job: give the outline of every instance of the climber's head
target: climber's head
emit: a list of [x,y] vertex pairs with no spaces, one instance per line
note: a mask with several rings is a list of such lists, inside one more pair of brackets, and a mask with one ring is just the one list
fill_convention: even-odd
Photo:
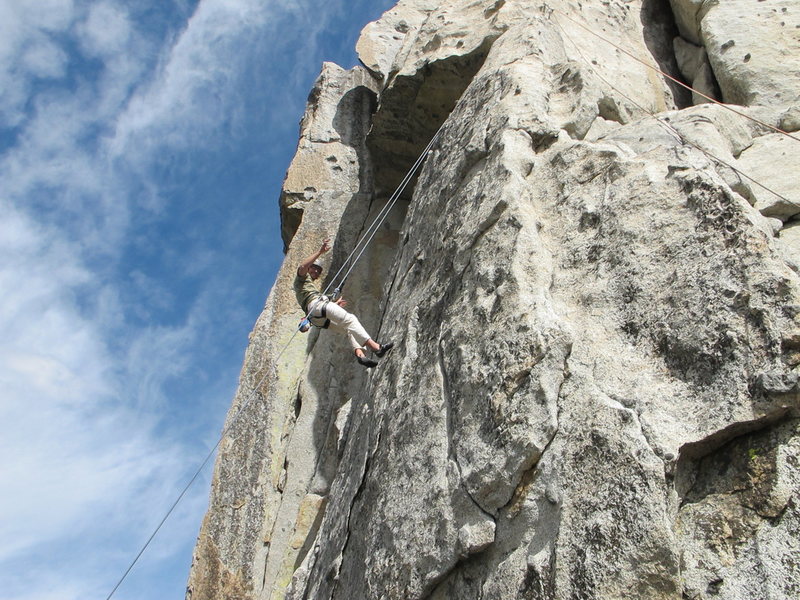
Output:
[[311,278],[315,280],[321,276],[323,269],[322,264],[318,261],[314,261],[308,268],[308,272]]

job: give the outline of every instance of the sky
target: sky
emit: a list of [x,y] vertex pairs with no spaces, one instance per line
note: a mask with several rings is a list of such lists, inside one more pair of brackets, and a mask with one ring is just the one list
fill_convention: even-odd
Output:
[[[0,0],[0,457],[0,588],[4,600],[104,600],[216,441],[235,390],[247,339],[282,261],[277,202],[283,177],[297,145],[299,119],[323,60],[349,68],[358,63],[354,48],[360,29],[395,3],[390,0]],[[113,598],[153,600],[183,598],[194,544],[208,500],[211,470],[208,466]]]

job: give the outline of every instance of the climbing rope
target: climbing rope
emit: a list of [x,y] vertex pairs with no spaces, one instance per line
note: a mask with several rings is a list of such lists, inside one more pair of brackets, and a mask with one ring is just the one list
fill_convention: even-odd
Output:
[[[732,106],[719,101],[714,98],[707,95],[643,60],[612,41],[599,34],[562,12],[545,4],[544,9],[562,16],[574,24],[588,32],[648,68],[690,91],[697,94],[710,102],[720,106],[736,114],[752,121],[775,132],[786,136],[796,141],[800,142],[800,138],[778,127],[774,126],[733,108]],[[555,21],[557,25],[564,33],[564,30],[556,18]],[[577,47],[573,40],[573,46]]]
[[[364,233],[357,241],[353,249],[343,262],[342,265],[332,278],[322,293],[322,297],[327,297],[328,292],[335,283],[337,278],[348,265],[350,265],[335,288],[331,299],[335,301],[340,295],[346,281],[381,226],[411,181],[431,150],[444,126],[444,121],[390,197]],[[318,298],[311,306],[308,312],[300,322],[298,329],[303,332],[309,329],[302,329],[306,323],[313,325],[310,320],[310,316],[316,309],[317,304],[324,299]]]
[[346,271],[334,289],[334,297],[338,297],[342,290],[346,281],[381,226],[421,166],[437,140],[444,126],[443,122],[420,155],[401,181],[384,206],[358,241],[339,269],[331,279],[323,294],[325,296],[335,283],[337,278],[347,266]]
[[[789,199],[743,172],[728,162],[716,156],[707,150],[696,144],[687,138],[677,129],[673,126],[657,116],[657,114],[643,106],[622,92],[612,83],[606,79],[595,70],[588,59],[583,55],[578,46],[571,37],[555,18],[554,21],[565,37],[573,46],[578,54],[584,61],[592,72],[607,85],[613,89],[623,97],[654,119],[659,125],[677,138],[677,140],[698,150],[712,160],[729,168],[740,176],[745,178],[784,201],[788,203],[792,203]],[[760,123],[761,122],[754,119],[753,120]],[[746,116],[744,114],[733,111]]]
[[[224,427],[216,442],[207,455],[135,557],[106,598],[110,600],[136,565],[151,543],[203,470],[219,447],[225,437],[231,430],[245,410],[250,405],[257,395],[258,391],[272,371],[267,370],[251,391],[234,415]],[[358,255],[352,262],[337,288],[337,292],[341,290],[347,277],[363,254],[380,226],[385,220],[391,210],[428,155],[443,128],[444,122],[436,132],[389,199],[368,228],[358,241],[351,252],[324,291],[323,295],[327,294],[332,284],[358,251]],[[273,370],[284,353],[289,347],[300,330],[296,329],[290,338],[271,362]],[[305,318],[309,318],[313,310],[313,306]]]

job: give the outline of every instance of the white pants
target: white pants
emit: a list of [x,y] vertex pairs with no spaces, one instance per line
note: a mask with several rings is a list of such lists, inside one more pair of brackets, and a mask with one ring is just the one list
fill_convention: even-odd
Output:
[[[327,303],[326,308],[326,318],[330,320],[330,329],[339,333],[344,333],[348,335],[351,345],[354,349],[363,348],[371,337],[360,323],[357,317],[332,301]],[[318,323],[321,318],[321,311],[324,301],[316,303],[312,302],[310,317],[314,318]]]

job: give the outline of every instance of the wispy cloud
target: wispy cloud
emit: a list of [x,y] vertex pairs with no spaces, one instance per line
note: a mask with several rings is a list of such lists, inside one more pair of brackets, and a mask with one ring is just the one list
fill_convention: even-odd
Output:
[[[266,34],[284,57],[287,51],[279,45],[281,33],[275,25],[293,15],[303,14],[307,1],[219,0],[207,0],[200,4],[185,30],[175,43],[157,75],[130,104],[119,120],[115,137],[111,145],[112,151],[117,156],[134,149],[133,161],[155,160],[161,150],[182,149],[203,143],[211,135],[221,139],[242,122],[242,87],[248,85],[254,75],[241,68],[249,57],[246,49],[256,44]],[[314,31],[307,31],[309,40],[313,40]],[[272,83],[278,88],[282,83],[277,81]]]
[[[18,215],[2,212],[4,246],[0,277],[4,294],[0,295],[0,385],[3,391],[0,406],[0,452],[5,458],[0,474],[0,514],[0,580],[27,571],[28,577],[18,579],[19,589],[4,581],[4,594],[31,599],[45,597],[41,579],[30,576],[42,562],[61,572],[61,599],[93,597],[88,591],[108,585],[109,578],[134,554],[134,544],[140,543],[186,478],[186,470],[196,463],[197,447],[188,447],[177,434],[156,436],[166,401],[164,383],[186,371],[199,317],[191,317],[184,327],[152,327],[125,333],[130,340],[125,350],[115,356],[103,326],[103,318],[79,305],[80,291],[100,289],[103,284],[76,257],[79,253]],[[195,509],[205,493],[197,489],[191,499]],[[191,527],[181,532],[184,545],[191,539]]]
[[[112,576],[143,536],[123,533],[146,531],[174,493],[197,454],[177,435],[159,435],[159,411],[165,407],[165,383],[187,371],[201,316],[191,314],[174,325],[132,326],[127,301],[115,275],[131,222],[133,188],[111,159],[107,146],[130,100],[157,64],[154,49],[121,4],[112,2],[20,1],[0,3],[0,127],[13,142],[0,158],[0,448],[5,459],[0,472],[0,577],[6,598],[47,598],[47,580],[31,577],[33,565],[45,563],[58,571],[58,599],[86,598],[108,590]],[[196,505],[205,494],[199,490],[188,505]],[[146,278],[137,277],[137,285],[150,288]]]
[[73,0],[22,0],[18,1],[6,0],[0,3],[0,124],[16,125],[23,121],[26,103],[29,97],[32,83],[36,78],[57,78],[63,76],[66,66],[66,54],[51,37],[53,33],[68,29],[75,17]]
[[82,49],[87,56],[102,58],[115,57],[120,53],[126,50],[132,34],[132,26],[127,10],[119,4],[106,0],[89,6],[85,20],[78,25],[77,36]]

